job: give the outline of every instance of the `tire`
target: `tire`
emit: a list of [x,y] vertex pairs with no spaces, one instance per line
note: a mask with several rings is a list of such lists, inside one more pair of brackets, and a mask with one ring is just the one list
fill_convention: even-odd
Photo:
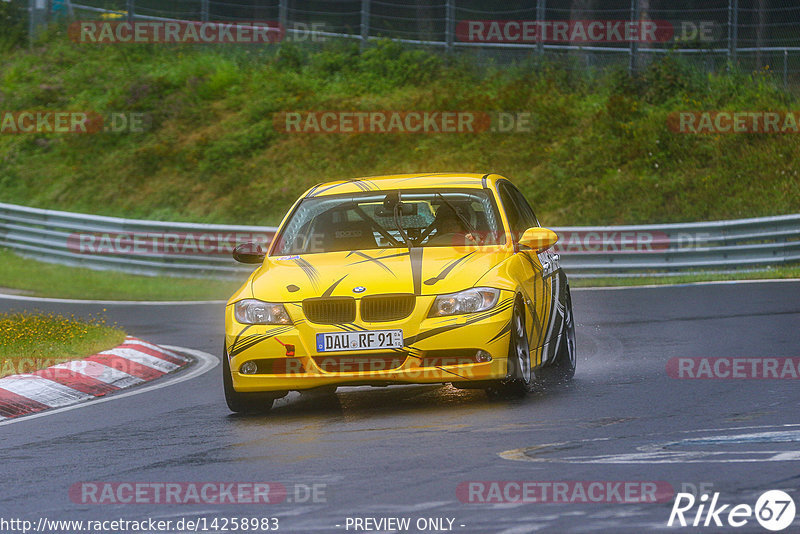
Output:
[[571,380],[575,374],[577,357],[575,327],[570,293],[568,286],[567,289],[565,311],[565,325],[561,337],[561,342],[558,351],[554,360],[551,364],[537,371],[537,377],[541,378],[545,384],[562,384]]
[[271,409],[275,399],[278,395],[266,393],[244,393],[236,392],[233,387],[231,372],[227,351],[223,351],[223,386],[226,402],[228,407],[232,412],[248,414],[259,413],[266,413]]
[[529,342],[525,324],[524,309],[519,298],[512,313],[508,355],[508,376],[503,380],[495,382],[485,389],[490,399],[511,398],[518,398],[523,397],[532,390],[534,385],[531,367]]

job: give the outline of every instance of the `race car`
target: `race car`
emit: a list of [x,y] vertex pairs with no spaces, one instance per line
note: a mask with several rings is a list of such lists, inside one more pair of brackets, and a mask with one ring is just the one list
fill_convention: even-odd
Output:
[[541,226],[525,196],[507,179],[495,174],[436,173],[370,177],[315,185],[297,200],[281,223],[266,252],[257,243],[240,244],[233,252],[238,262],[260,265],[226,304],[223,385],[228,407],[235,412],[269,411],[275,400],[294,390],[334,391],[341,386],[449,383],[459,388],[484,388],[491,397],[520,396],[547,382],[571,380],[576,366],[575,328],[568,282],[553,248],[559,236]]

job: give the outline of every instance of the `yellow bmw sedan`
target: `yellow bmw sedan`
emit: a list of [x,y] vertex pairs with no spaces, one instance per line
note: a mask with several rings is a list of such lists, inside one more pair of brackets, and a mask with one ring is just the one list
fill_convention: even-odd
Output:
[[289,391],[316,389],[334,392],[337,386],[448,383],[461,388],[483,388],[491,397],[523,395],[543,382],[570,380],[576,369],[575,331],[568,281],[552,248],[559,236],[540,225],[529,203],[511,181],[496,174],[437,173],[384,176],[333,182],[313,186],[290,208],[267,251],[252,243],[240,244],[233,253],[237,261],[260,265],[227,303],[223,382],[227,404],[233,412],[263,412]]

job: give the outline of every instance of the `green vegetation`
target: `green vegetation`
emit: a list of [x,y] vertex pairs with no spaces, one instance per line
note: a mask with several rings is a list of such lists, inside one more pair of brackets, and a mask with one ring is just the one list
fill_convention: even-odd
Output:
[[141,276],[109,271],[99,271],[82,268],[68,267],[26,259],[7,251],[0,250],[0,293],[14,292],[25,295],[60,298],[124,300],[154,300],[158,301],[179,300],[226,300],[240,286],[243,281]]
[[122,343],[125,337],[125,332],[115,326],[107,325],[105,319],[94,317],[84,318],[68,317],[51,313],[22,313],[0,313],[0,377],[16,374],[28,373],[66,361],[83,358],[114,347]]
[[[740,73],[707,75],[671,57],[653,64],[634,80],[621,71],[572,70],[531,60],[507,67],[477,66],[472,56],[449,58],[385,42],[361,52],[356,44],[331,42],[313,49],[293,44],[259,47],[77,44],[68,40],[64,29],[53,29],[30,51],[22,47],[0,53],[0,107],[5,110],[82,110],[147,113],[152,118],[148,132],[133,133],[0,135],[0,201],[58,209],[145,218],[250,224],[276,224],[297,195],[319,181],[387,173],[427,171],[494,171],[511,177],[533,202],[540,218],[548,225],[570,225],[694,221],[791,213],[800,208],[800,179],[793,158],[800,150],[800,135],[690,135],[673,133],[666,127],[669,113],[681,110],[797,110],[798,99],[775,85],[769,75]],[[530,111],[535,118],[533,132],[508,134],[284,134],[273,128],[273,113],[294,110],[425,110]]]
[[25,23],[26,16],[20,3],[14,2],[0,2],[0,53],[9,52],[24,43],[26,38]]

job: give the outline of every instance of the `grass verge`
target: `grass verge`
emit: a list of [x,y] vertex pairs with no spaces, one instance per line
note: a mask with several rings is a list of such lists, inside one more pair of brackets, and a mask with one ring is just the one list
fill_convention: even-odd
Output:
[[70,360],[80,359],[114,347],[122,343],[125,337],[125,332],[115,326],[107,325],[105,319],[95,317],[81,318],[39,312],[0,313],[0,377],[31,372]]
[[800,279],[800,265],[774,268],[766,270],[728,273],[704,273],[669,276],[655,276],[627,277],[623,278],[610,276],[599,278],[570,278],[570,287],[601,287],[684,284],[711,281],[760,280],[781,279]]
[[46,263],[24,258],[6,250],[0,250],[0,292],[44,297],[106,300],[225,300],[241,285],[242,281],[143,276],[109,271],[99,271],[83,268],[70,267]]

